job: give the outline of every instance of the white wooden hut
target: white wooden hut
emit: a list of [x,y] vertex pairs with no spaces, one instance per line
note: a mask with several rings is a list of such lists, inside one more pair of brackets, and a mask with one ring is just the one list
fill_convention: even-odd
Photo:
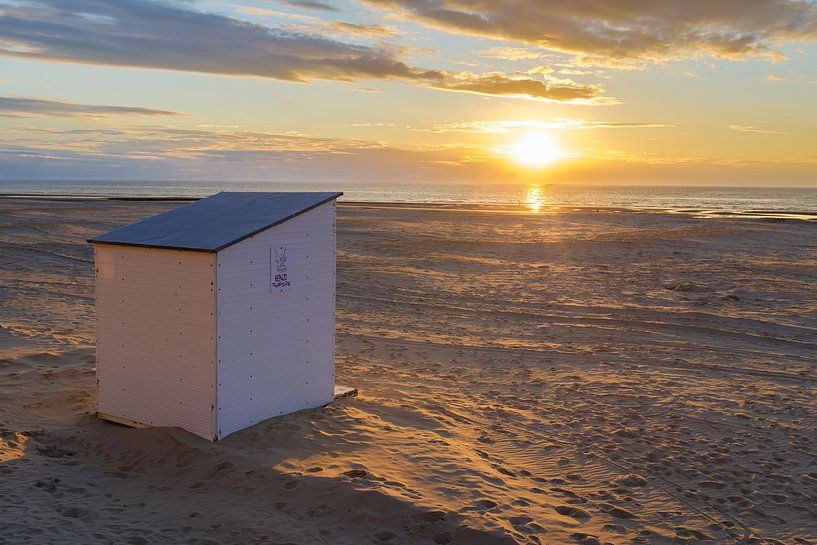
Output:
[[335,263],[335,200],[343,193],[228,193],[221,193],[93,238],[96,268],[98,414],[102,418],[134,426],[177,426],[214,441],[267,418],[331,402],[334,395]]

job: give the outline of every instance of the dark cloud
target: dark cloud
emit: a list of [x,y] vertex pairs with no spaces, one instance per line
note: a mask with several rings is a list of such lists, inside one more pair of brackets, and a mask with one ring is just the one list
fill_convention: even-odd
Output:
[[362,24],[339,21],[330,21],[321,26],[327,30],[345,34],[370,37],[387,36],[397,36],[399,33],[395,28],[377,24]]
[[182,115],[177,112],[138,107],[132,107],[97,105],[81,104],[69,102],[43,99],[19,97],[0,97],[0,116],[7,117],[26,117],[34,115],[49,116],[63,116],[70,117],[79,116],[94,117],[118,115],[163,116],[169,116]]
[[283,4],[295,7],[335,12],[341,11],[337,8],[327,3],[315,1],[303,0],[278,0]]
[[412,77],[415,72],[386,49],[344,43],[330,39],[263,26],[220,15],[199,12],[146,0],[32,0],[18,5],[4,6],[0,16],[0,54],[24,58],[66,62],[151,68],[233,75],[251,75],[291,81],[305,81],[312,78],[333,79]]
[[817,40],[817,6],[813,1],[791,0],[641,0],[610,1],[552,0],[548,1],[508,0],[366,0],[374,6],[401,9],[412,18],[450,31],[512,40],[584,56],[584,60],[601,63],[642,60],[660,60],[699,55],[736,59],[752,55],[762,55],[777,58],[783,57],[775,48],[782,43]]
[[[441,164],[458,165],[464,151],[459,149],[407,150],[392,147],[378,141],[236,130],[223,131],[192,129],[158,125],[133,125],[122,127],[115,132],[105,129],[64,130],[47,128],[19,127],[0,133],[0,162],[3,166],[3,175],[9,178],[55,178],[148,179],[285,180],[290,181],[324,179],[337,181],[402,176],[417,180],[438,172]],[[453,174],[455,168],[446,167]]]
[[489,95],[496,95],[531,98],[541,100],[567,102],[589,102],[600,96],[601,90],[598,86],[590,84],[579,84],[574,82],[562,83],[552,83],[545,80],[528,77],[515,77],[502,73],[472,74],[468,73],[456,74],[445,72],[438,77],[428,77],[430,86],[441,89]]
[[23,142],[36,142],[38,146],[47,147],[54,150],[71,151],[81,150],[102,154],[114,154],[127,155],[135,153],[167,157],[190,157],[230,151],[313,153],[343,153],[358,149],[381,148],[382,144],[375,141],[346,138],[329,138],[295,134],[238,130],[214,130],[161,125],[140,124],[121,126],[117,128],[57,129],[24,126],[9,129],[0,138],[0,144],[10,145]]
[[[231,75],[247,75],[301,82],[313,79],[345,80],[398,78],[444,90],[560,101],[585,101],[597,97],[601,93],[597,86],[547,81],[539,75],[520,75],[455,73],[430,70],[409,66],[398,58],[395,49],[346,43],[316,35],[269,27],[215,14],[202,13],[147,0],[31,0],[4,7],[0,14],[0,55],[51,61],[149,68]],[[344,26],[345,30],[371,34],[389,30],[383,26],[336,23]]]
[[554,130],[632,129],[650,129],[671,127],[672,125],[661,123],[637,122],[599,121],[569,118],[552,118],[554,119],[530,120],[484,121],[464,121],[437,123],[429,127],[411,127],[414,131],[441,133],[455,132],[466,133],[484,133],[505,134],[515,131],[521,131],[533,129]]

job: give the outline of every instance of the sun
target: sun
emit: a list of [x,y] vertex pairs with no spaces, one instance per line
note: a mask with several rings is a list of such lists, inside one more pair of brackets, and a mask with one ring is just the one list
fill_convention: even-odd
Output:
[[553,137],[549,134],[541,132],[533,132],[522,135],[514,144],[510,146],[509,151],[514,160],[521,165],[530,168],[543,168],[553,163],[561,158],[564,154]]

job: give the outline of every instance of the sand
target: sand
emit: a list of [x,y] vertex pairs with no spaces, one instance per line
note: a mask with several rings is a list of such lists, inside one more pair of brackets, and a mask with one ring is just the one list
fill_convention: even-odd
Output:
[[543,210],[533,214],[425,206],[339,206],[337,382],[357,386],[361,394],[326,407],[271,420],[212,444],[176,428],[130,429],[94,417],[94,339],[92,253],[86,237],[170,208],[179,203],[1,199],[0,216],[0,543],[119,544],[434,544],[817,543],[817,223],[698,218],[689,215],[585,210]]

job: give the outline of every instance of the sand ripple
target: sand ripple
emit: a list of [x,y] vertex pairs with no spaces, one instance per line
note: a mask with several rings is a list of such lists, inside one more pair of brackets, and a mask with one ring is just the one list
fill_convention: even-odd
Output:
[[1,202],[0,207],[0,296],[0,543],[396,543],[453,544],[817,543],[817,294],[817,224],[700,218],[663,214],[566,212],[542,215],[356,206],[339,207],[338,296],[338,380],[359,387],[361,395],[327,407],[267,421],[214,445],[177,429],[128,429],[95,419],[91,250],[82,240],[102,230],[175,205],[171,203]]

